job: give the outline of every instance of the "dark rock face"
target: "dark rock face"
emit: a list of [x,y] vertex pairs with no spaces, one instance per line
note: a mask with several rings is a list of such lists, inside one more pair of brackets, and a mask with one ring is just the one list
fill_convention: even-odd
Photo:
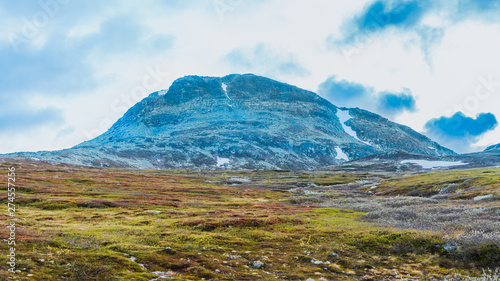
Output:
[[500,142],[499,144],[493,145],[486,148],[484,152],[500,152]]
[[263,77],[247,74],[243,75],[229,75],[221,78],[189,76],[178,79],[171,86],[166,94],[155,92],[134,106],[105,133],[96,138],[64,151],[29,153],[21,153],[17,155],[61,162],[87,165],[142,168],[193,168],[212,169],[216,168],[239,169],[315,169],[382,152],[397,151],[435,156],[454,155],[453,151],[445,148],[407,127],[392,122],[378,115],[359,109],[338,108],[317,94]]
[[368,140],[380,151],[386,152],[397,151],[403,151],[408,153],[435,156],[456,155],[453,151],[438,145],[425,136],[418,133],[409,127],[392,122],[387,119],[368,111],[356,108],[349,111],[354,118],[348,121],[350,126],[356,131],[359,137],[364,140]]

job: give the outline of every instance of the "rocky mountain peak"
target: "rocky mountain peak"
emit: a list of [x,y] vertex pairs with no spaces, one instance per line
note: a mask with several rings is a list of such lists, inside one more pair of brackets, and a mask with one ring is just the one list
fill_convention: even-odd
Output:
[[71,149],[57,152],[38,153],[36,157],[78,164],[123,167],[148,168],[185,168],[276,169],[315,169],[379,153],[394,151],[436,156],[455,154],[408,127],[397,124],[371,112],[355,108],[339,108],[312,92],[267,78],[249,74],[233,74],[222,77],[185,76],[174,81],[168,90],[153,93],[127,111],[107,132],[96,138],[78,145]]

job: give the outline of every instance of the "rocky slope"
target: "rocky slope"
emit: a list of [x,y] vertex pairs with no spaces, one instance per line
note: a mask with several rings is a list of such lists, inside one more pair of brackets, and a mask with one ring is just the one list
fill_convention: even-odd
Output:
[[215,77],[188,76],[176,80],[167,91],[155,92],[134,106],[105,133],[94,139],[82,143],[70,149],[52,152],[18,153],[14,155],[67,163],[97,166],[141,168],[262,169],[316,169],[375,154],[396,151],[433,156],[455,155],[453,151],[445,148],[407,127],[392,122],[378,115],[356,108],[339,108],[312,92],[266,78],[250,74]]
[[486,148],[484,152],[500,152],[500,142],[499,144],[493,145]]

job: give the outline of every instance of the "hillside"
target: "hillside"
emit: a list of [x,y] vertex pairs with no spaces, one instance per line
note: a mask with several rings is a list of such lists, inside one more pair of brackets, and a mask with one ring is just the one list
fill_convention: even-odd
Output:
[[103,167],[117,167],[159,169],[175,168],[228,169],[277,169],[310,170],[338,164],[365,156],[396,151],[433,156],[455,155],[453,151],[445,148],[407,127],[397,124],[371,112],[355,108],[339,108],[312,92],[263,77],[248,74],[217,77],[188,76],[176,80],[167,91],[155,92],[128,110],[107,132],[96,138],[82,143],[70,149],[55,152],[17,153],[13,155],[65,163]]
[[493,145],[486,148],[484,152],[500,152],[500,142],[499,144]]

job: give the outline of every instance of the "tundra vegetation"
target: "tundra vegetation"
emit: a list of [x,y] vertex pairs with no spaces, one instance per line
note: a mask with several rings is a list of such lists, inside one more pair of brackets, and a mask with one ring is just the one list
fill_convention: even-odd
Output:
[[[16,228],[17,280],[159,280],[165,278],[176,280],[348,280],[475,280],[498,280],[500,260],[500,168],[401,173],[324,171],[304,172],[299,171],[141,170],[94,168],[57,164],[29,160],[5,158],[0,160],[3,171],[14,165],[17,172],[16,215],[18,219]],[[0,279],[8,281],[15,276],[2,269]],[[7,206],[7,193],[2,191],[1,203]],[[8,228],[0,228],[1,237],[8,237]],[[9,252],[5,240],[0,247],[2,253]],[[1,254],[0,261],[6,268],[7,255]],[[4,211],[0,216],[4,222],[8,217]],[[6,171],[1,178],[6,182]]]

